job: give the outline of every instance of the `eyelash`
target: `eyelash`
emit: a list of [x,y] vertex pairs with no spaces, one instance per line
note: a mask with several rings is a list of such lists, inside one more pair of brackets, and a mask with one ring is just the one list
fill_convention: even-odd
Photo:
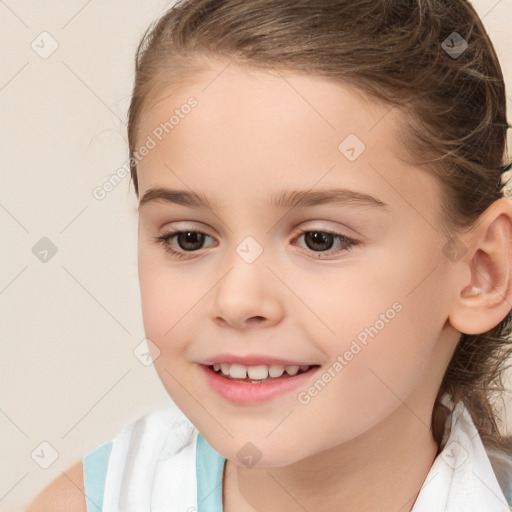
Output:
[[[165,251],[169,253],[173,256],[179,259],[192,259],[198,257],[198,254],[188,256],[187,253],[191,254],[199,251],[184,251],[174,249],[170,243],[170,240],[181,233],[197,233],[209,236],[205,233],[195,230],[174,230],[155,237],[155,242],[163,246]],[[361,242],[336,232],[325,230],[304,229],[304,230],[299,231],[295,238],[299,238],[306,233],[319,233],[332,235],[341,242],[346,244],[346,245],[335,250],[330,249],[326,251],[316,251],[310,250],[311,252],[319,254],[328,254],[333,251],[333,255],[348,252],[357,246],[361,244]],[[321,256],[315,259],[322,259]]]

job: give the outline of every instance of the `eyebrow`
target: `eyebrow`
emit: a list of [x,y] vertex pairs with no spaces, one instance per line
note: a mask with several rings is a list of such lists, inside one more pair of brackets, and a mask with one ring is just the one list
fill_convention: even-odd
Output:
[[[325,204],[362,206],[369,207],[380,207],[384,209],[389,209],[389,205],[370,195],[348,189],[322,189],[313,191],[291,190],[280,190],[271,197],[269,206],[273,209],[287,209],[312,207]],[[181,190],[173,190],[165,188],[151,188],[144,194],[139,203],[139,210],[143,205],[154,203],[176,204],[192,208],[198,208],[208,209],[212,211],[216,209],[216,204],[206,196],[196,192]]]

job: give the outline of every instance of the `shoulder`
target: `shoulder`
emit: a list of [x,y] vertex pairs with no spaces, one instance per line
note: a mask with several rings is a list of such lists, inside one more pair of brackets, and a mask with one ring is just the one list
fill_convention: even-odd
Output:
[[[166,459],[171,462],[171,470],[177,462],[183,463],[182,458],[176,456],[187,446],[193,444],[195,428],[178,408],[170,406],[152,410],[125,425],[113,439],[102,444],[84,456],[82,460],[64,472],[52,482],[25,508],[23,512],[87,512],[87,504],[93,510],[97,510],[92,504],[110,502],[119,492],[120,488],[124,485],[125,469],[127,465],[138,468],[134,474],[128,472],[132,484],[139,488],[153,484],[149,481],[145,482],[149,475],[153,475],[157,465]],[[176,470],[175,479],[184,471],[181,467]]]
[[83,475],[83,465],[81,460],[63,472],[37,495],[35,499],[25,506],[23,512],[87,512],[84,490]]

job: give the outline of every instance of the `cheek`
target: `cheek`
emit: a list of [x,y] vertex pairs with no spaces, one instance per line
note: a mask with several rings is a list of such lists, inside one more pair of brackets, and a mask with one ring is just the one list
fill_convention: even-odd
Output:
[[305,326],[311,339],[329,356],[330,364],[341,361],[337,368],[335,384],[325,397],[345,404],[350,411],[366,413],[368,408],[374,408],[373,416],[400,402],[397,397],[404,399],[423,382],[427,385],[433,368],[442,363],[435,361],[436,346],[446,319],[446,306],[442,260],[435,262],[431,253],[412,244],[402,250],[388,251],[375,255],[375,260],[352,266],[349,272],[341,272],[337,278],[333,273],[330,279],[322,279],[318,285],[305,284],[295,292],[302,297],[309,291],[308,304],[329,328],[330,333],[311,315]]
[[193,328],[191,310],[193,303],[192,292],[180,282],[176,282],[177,272],[166,272],[165,265],[158,264],[141,254],[139,258],[139,277],[143,322],[146,336],[152,343],[150,350],[154,367],[164,387],[169,395],[179,407],[193,417],[189,410],[190,405],[187,401],[188,394],[183,392],[183,384],[189,380],[187,373],[186,351],[189,343],[190,333]]
[[186,279],[180,279],[179,271],[167,269],[160,256],[155,256],[153,251],[139,250],[139,281],[143,322],[146,335],[160,350],[158,361],[162,362],[170,357],[170,351],[174,354],[181,350],[180,340],[185,340],[184,332],[191,328],[190,323],[191,316],[189,311],[198,300],[191,286],[186,286]]

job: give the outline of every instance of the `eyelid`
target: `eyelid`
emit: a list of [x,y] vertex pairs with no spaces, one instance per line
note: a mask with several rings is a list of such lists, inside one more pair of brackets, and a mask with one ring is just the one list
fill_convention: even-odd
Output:
[[[300,227],[294,227],[292,230],[292,237],[296,237],[306,232],[322,232],[334,235],[342,236],[348,239],[353,239],[352,235],[345,234],[334,228],[329,227],[324,224],[323,226],[321,221],[315,221],[321,223],[310,226],[303,226],[303,222],[298,225]],[[174,225],[169,228],[162,228],[160,231],[159,236],[163,236],[185,232],[187,231],[200,233],[213,239],[216,237],[208,234],[208,230],[201,227],[198,228],[192,225],[176,226]],[[347,230],[359,234],[358,232],[345,226]],[[309,222],[315,222],[314,220]]]
[[[295,230],[292,240],[296,240],[305,234],[314,232],[328,234],[339,240],[343,240],[346,244],[336,249],[329,249],[325,251],[315,251],[301,247],[302,251],[312,254],[318,254],[311,259],[320,260],[338,259],[339,255],[348,253],[355,247],[363,245],[363,241],[344,234],[338,231],[322,226],[302,226]],[[198,233],[215,240],[215,238],[200,230],[189,226],[168,229],[154,237],[154,241],[164,247],[164,250],[177,259],[190,260],[201,256],[204,252],[206,248],[201,248],[197,250],[189,251],[176,248],[169,241],[177,235],[186,232]],[[297,243],[291,244],[297,246]]]

